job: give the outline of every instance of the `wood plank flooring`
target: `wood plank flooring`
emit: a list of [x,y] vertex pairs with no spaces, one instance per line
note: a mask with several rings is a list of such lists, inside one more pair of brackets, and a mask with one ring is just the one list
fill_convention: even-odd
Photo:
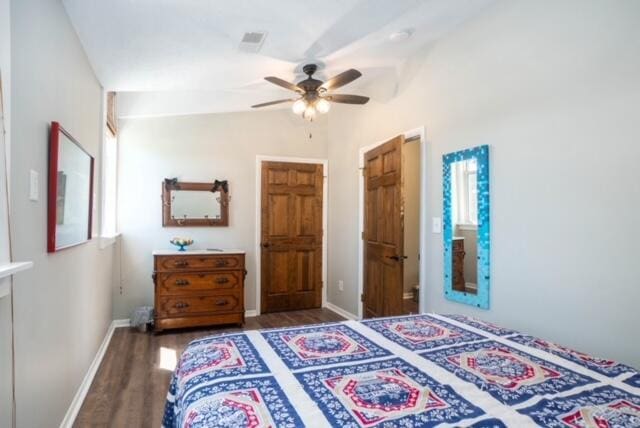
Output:
[[411,299],[404,299],[403,302],[403,308],[404,314],[408,315],[413,314],[418,314],[419,312],[419,306],[417,302],[415,302]]
[[172,371],[160,368],[160,349],[164,347],[170,350],[175,350],[178,357],[190,341],[208,335],[224,332],[311,324],[345,320],[341,316],[327,309],[313,309],[309,310],[276,313],[247,318],[244,327],[202,329],[169,331],[156,335],[149,333],[142,333],[130,328],[117,328],[114,333],[105,355],[87,396],[75,421],[74,427],[148,427],[159,428],[161,423],[167,391]]

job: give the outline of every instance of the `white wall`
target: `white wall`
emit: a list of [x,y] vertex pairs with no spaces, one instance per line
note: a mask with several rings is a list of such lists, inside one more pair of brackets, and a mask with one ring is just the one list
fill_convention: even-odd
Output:
[[[0,383],[0,427],[10,427],[12,418],[12,384],[11,379],[12,375],[11,366],[11,315],[10,296],[4,298],[0,298],[0,378],[3,380]],[[8,279],[1,280],[8,283]]]
[[[423,62],[412,82],[403,82],[399,96],[387,104],[373,102],[364,107],[339,107],[331,111],[329,122],[330,195],[329,236],[329,301],[353,313],[357,313],[358,202],[358,148],[422,125],[426,126],[428,158],[428,218],[442,215],[442,154],[487,143],[491,146],[492,273],[491,309],[485,312],[443,299],[442,235],[429,234],[425,259],[427,270],[426,310],[472,314],[605,357],[612,357],[640,368],[640,342],[637,329],[640,322],[636,237],[640,194],[637,175],[640,152],[640,2],[632,0],[590,1],[577,0],[555,1],[503,1],[443,39],[422,57]],[[335,283],[344,279],[345,292],[339,292]]]
[[[246,264],[248,272],[245,289],[245,306],[248,311],[256,308],[255,272],[256,172],[256,154],[318,158],[326,158],[326,121],[322,119],[312,125],[292,114],[290,110],[216,114],[121,120],[119,124],[119,200],[118,226],[122,234],[119,273],[122,288],[116,287],[114,298],[114,318],[128,318],[135,307],[141,305],[153,305],[153,284],[151,278],[153,267],[152,250],[172,248],[168,241],[175,236],[188,236],[195,240],[194,249],[217,248],[237,248],[247,251]],[[230,227],[180,228],[162,228],[161,192],[163,179],[177,177],[182,181],[212,182],[216,179],[229,180],[230,204]],[[310,130],[314,137],[309,140]]]
[[[0,136],[0,264],[6,263],[10,261],[9,253],[6,200],[6,187],[4,167],[5,163],[5,157],[8,152],[10,117],[10,94],[11,90],[10,79],[10,0],[0,0],[0,73],[3,89],[2,103],[3,107],[0,112],[3,116],[0,120],[0,133],[4,127],[6,134]],[[0,380],[0,427],[10,427],[12,416],[11,389],[11,313],[10,296],[0,299]],[[0,287],[10,287],[10,278],[0,279]]]
[[[111,295],[112,257],[113,247],[100,251],[97,240],[50,255],[46,253],[47,179],[49,123],[54,120],[59,121],[96,159],[95,202],[100,202],[100,147],[102,124],[102,90],[59,0],[14,0],[11,5],[12,94],[20,94],[12,98],[12,202],[14,257],[18,260],[33,260],[34,268],[15,276],[16,383],[18,427],[49,427],[59,425],[106,332],[112,316]],[[28,200],[29,169],[38,170],[40,199],[37,203]],[[97,214],[94,218],[94,227],[100,223]]]
[[[2,75],[4,99],[5,142],[7,142],[6,152],[10,153],[9,143],[11,140],[11,82],[11,44],[10,40],[11,32],[10,6],[11,0],[0,0],[0,74]],[[0,249],[0,251],[6,251],[6,249]]]
[[0,74],[2,82],[2,101],[3,107],[0,112],[3,116],[0,120],[0,133],[4,129],[5,135],[0,137],[0,196],[0,229],[0,263],[5,262],[9,260],[8,231],[6,227],[7,221],[7,213],[5,195],[6,186],[4,169],[5,163],[9,166],[9,161],[8,156],[10,152],[11,104],[11,51],[10,32],[11,28],[10,21],[10,0],[0,0]]

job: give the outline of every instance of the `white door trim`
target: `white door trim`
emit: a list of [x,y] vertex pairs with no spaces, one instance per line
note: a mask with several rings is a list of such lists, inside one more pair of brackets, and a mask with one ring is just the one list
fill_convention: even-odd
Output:
[[322,306],[325,307],[327,296],[327,237],[328,205],[328,178],[329,172],[328,163],[328,159],[318,158],[304,158],[281,156],[257,155],[256,158],[256,217],[255,240],[255,260],[256,308],[256,315],[260,315],[261,311],[261,250],[260,246],[261,236],[261,182],[262,162],[267,161],[297,163],[323,164],[323,202],[322,225],[323,229],[322,246]]
[[[425,127],[423,126],[399,134],[398,135],[404,135],[405,140],[420,137],[420,174],[421,178],[420,201],[420,252],[419,283],[420,287],[419,294],[419,309],[421,313],[426,313],[426,290],[427,262],[426,252],[427,230],[427,169],[427,157],[425,131]],[[360,297],[363,292],[363,268],[364,262],[363,257],[364,245],[362,237],[364,230],[364,187],[365,183],[363,174],[359,174],[359,201],[358,220],[359,224],[358,267],[358,292],[357,296],[358,304],[358,316],[361,320],[363,316],[363,303]],[[358,166],[361,171],[365,167],[365,154],[369,151],[395,137],[395,136],[374,143],[370,145],[360,148]]]

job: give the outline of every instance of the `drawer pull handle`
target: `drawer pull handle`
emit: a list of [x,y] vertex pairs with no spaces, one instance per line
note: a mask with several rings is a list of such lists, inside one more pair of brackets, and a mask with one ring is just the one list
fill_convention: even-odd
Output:
[[216,302],[216,306],[224,306],[228,304],[228,300],[226,299],[221,299]]
[[187,286],[191,283],[187,280],[183,279],[179,279],[175,281],[175,285],[181,287]]
[[189,307],[189,304],[184,302],[177,302],[174,307],[177,309],[184,309]]
[[178,260],[180,261],[176,261],[175,264],[176,267],[186,267],[190,264],[188,262],[183,260]]
[[229,282],[229,279],[225,277],[221,278],[218,278],[216,281],[217,284],[225,284]]
[[217,260],[216,265],[218,267],[223,267],[227,265],[227,261],[225,260]]

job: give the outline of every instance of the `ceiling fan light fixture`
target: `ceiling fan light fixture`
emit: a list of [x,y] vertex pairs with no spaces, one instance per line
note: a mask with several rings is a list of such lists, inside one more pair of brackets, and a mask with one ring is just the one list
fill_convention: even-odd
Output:
[[345,94],[333,94],[333,91],[346,85],[361,77],[362,73],[355,69],[349,69],[336,75],[324,82],[312,77],[317,69],[317,64],[306,64],[303,68],[304,73],[309,77],[295,84],[274,76],[268,76],[264,79],[273,84],[296,93],[296,98],[284,99],[252,105],[251,108],[260,108],[285,103],[293,102],[292,111],[306,120],[313,121],[317,114],[327,114],[331,108],[331,103],[337,103],[357,105],[362,105],[368,102],[369,98],[365,96]]
[[317,102],[315,106],[316,109],[319,113],[324,114],[328,113],[331,107],[330,103],[326,99],[320,98]]
[[296,114],[300,114],[304,113],[307,108],[307,104],[305,100],[301,98],[294,102],[292,106],[292,111]]
[[308,120],[311,121],[315,118],[316,114],[316,110],[313,105],[308,105],[304,111],[302,117],[303,115],[303,118]]

